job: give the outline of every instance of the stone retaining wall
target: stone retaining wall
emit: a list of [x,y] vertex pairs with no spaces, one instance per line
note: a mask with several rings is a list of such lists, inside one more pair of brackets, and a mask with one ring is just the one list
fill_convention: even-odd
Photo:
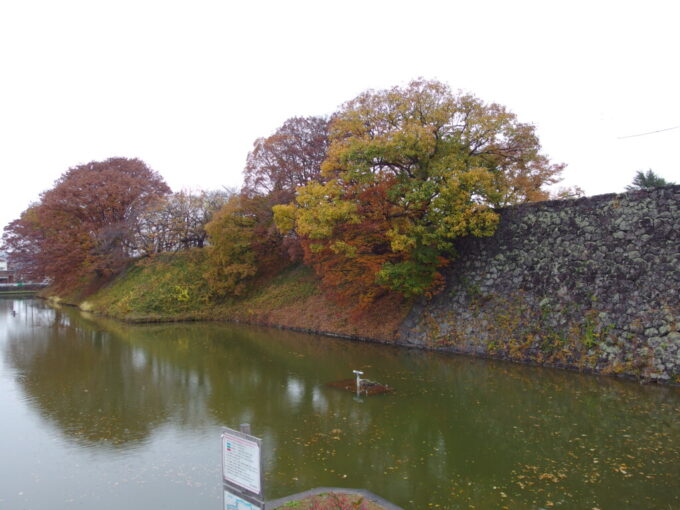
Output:
[[567,201],[550,201],[512,207],[502,210],[499,228],[493,237],[464,239],[458,246],[459,256],[447,269],[446,289],[430,301],[423,301],[414,307],[399,332],[399,343],[492,357],[608,373],[617,373],[653,380],[680,382],[680,186],[668,186],[656,190],[604,195]]

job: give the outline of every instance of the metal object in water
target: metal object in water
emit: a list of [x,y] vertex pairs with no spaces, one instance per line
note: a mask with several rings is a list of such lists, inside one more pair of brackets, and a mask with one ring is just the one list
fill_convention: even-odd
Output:
[[359,396],[361,388],[361,384],[362,380],[361,377],[364,373],[363,371],[355,370],[353,370],[353,372],[356,376],[356,392],[357,396]]

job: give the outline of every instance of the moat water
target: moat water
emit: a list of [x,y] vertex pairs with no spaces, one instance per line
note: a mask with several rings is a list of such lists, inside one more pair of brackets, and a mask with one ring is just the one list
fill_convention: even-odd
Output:
[[[366,488],[407,509],[466,508],[665,509],[680,509],[680,388],[649,386],[609,378],[368,344],[276,330],[214,323],[189,323],[133,326],[99,318],[68,308],[52,308],[40,300],[1,298],[0,311],[0,509],[222,509],[220,428],[250,422],[253,434],[263,439],[265,495],[269,500],[318,486]],[[353,368],[363,370],[366,377],[393,387],[393,393],[362,398],[326,384],[351,377]]]

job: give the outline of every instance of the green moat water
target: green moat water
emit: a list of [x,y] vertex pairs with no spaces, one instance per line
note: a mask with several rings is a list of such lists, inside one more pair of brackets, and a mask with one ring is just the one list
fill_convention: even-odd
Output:
[[[359,343],[275,330],[210,323],[193,323],[131,326],[94,317],[72,309],[53,309],[38,300],[0,298],[0,509],[221,509],[220,429],[246,422],[264,442],[265,494],[269,500],[317,486],[364,487],[407,509],[460,508],[680,509],[680,388],[639,385],[608,378]],[[395,388],[392,393],[359,399],[326,383],[351,377],[353,369],[362,369],[367,377]]]

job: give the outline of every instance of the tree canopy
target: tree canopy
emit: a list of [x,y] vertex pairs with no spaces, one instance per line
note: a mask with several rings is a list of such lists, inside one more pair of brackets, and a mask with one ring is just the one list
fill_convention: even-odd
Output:
[[58,179],[53,188],[43,193],[38,202],[27,209],[20,217],[5,228],[3,243],[9,250],[12,258],[33,278],[49,277],[58,285],[67,285],[86,273],[107,274],[118,269],[134,248],[133,238],[139,216],[152,203],[169,193],[170,189],[159,175],[139,159],[112,158],[99,162],[92,162],[71,168]]
[[272,207],[293,200],[297,189],[313,182],[322,181],[321,164],[325,158],[328,142],[328,121],[319,117],[295,117],[288,120],[269,137],[256,139],[253,149],[248,155],[244,173],[244,187],[238,195],[231,198],[206,226],[211,245],[208,249],[209,268],[205,275],[215,296],[239,295],[245,293],[249,281],[257,275],[270,274],[295,260],[301,258],[299,242],[295,237],[284,237],[274,226]]
[[46,276],[62,286],[87,274],[110,274],[133,256],[193,248],[207,249],[205,277],[215,296],[242,295],[254,279],[272,274],[299,258],[313,267],[332,295],[363,306],[386,294],[408,296],[438,293],[443,284],[442,268],[455,256],[455,241],[464,236],[489,236],[495,231],[500,207],[550,198],[547,187],[557,182],[564,165],[551,163],[543,153],[533,125],[520,122],[514,114],[499,104],[484,102],[471,94],[455,93],[441,82],[418,79],[403,87],[365,92],[347,102],[329,119],[318,117],[292,117],[268,137],[257,139],[245,163],[243,188],[238,192],[171,193],[161,177],[137,159],[114,158],[73,167],[6,229],[2,240],[16,262],[36,277]]
[[[299,189],[294,203],[274,207],[275,219],[282,232],[292,232],[303,239],[306,260],[315,266],[330,286],[341,287],[340,293],[368,300],[391,289],[407,296],[435,292],[443,279],[439,271],[453,254],[453,240],[465,235],[485,236],[493,234],[498,218],[493,208],[548,198],[547,185],[557,182],[564,165],[554,165],[540,151],[540,145],[533,126],[519,122],[514,114],[497,104],[487,104],[469,94],[455,94],[443,83],[416,79],[405,87],[379,91],[368,91],[343,105],[330,124],[328,154],[322,165],[323,182],[313,182]],[[364,267],[362,281],[347,281],[350,267]]]
[[297,187],[305,185],[311,181],[320,179],[320,167],[325,158],[328,144],[328,121],[320,117],[294,117],[285,121],[283,125],[277,129],[275,133],[266,138],[260,138],[255,141],[253,149],[248,155],[244,173],[244,192],[248,195],[256,194],[265,195],[281,195],[276,198],[282,203],[292,200]]

